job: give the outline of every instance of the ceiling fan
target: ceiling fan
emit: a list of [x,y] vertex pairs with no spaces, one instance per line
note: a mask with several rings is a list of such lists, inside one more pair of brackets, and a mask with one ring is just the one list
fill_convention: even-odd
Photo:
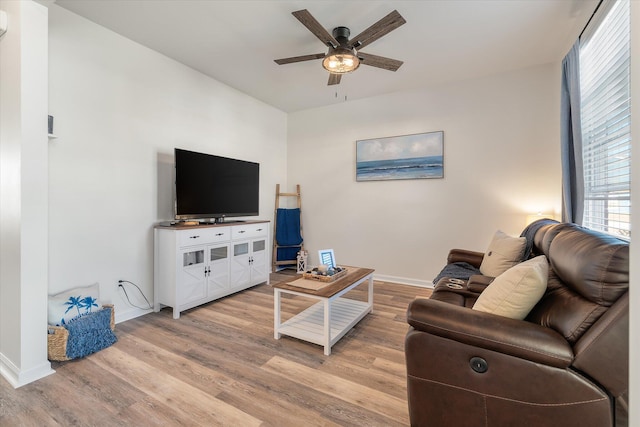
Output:
[[273,60],[280,65],[318,59],[323,59],[322,65],[330,73],[327,85],[335,85],[340,83],[342,74],[354,71],[361,64],[384,69],[395,72],[403,63],[403,61],[360,52],[359,50],[382,37],[405,23],[405,20],[396,9],[372,25],[353,38],[349,39],[350,33],[349,28],[342,26],[334,28],[331,34],[314,18],[307,9],[291,12],[304,26],[329,48],[327,53],[320,53]]

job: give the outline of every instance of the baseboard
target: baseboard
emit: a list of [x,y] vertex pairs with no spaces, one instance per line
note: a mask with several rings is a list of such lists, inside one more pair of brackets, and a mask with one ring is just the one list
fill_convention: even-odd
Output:
[[143,310],[141,309],[134,308],[123,312],[121,311],[115,311],[115,323],[117,324],[129,320],[139,317],[152,312],[152,309]]
[[50,362],[48,360],[35,367],[25,371],[20,370],[17,366],[2,353],[0,353],[0,373],[15,389],[55,373],[51,366]]
[[375,274],[374,272],[374,280],[396,283],[414,286],[419,287],[429,288],[433,288],[434,284],[430,281],[395,276]]

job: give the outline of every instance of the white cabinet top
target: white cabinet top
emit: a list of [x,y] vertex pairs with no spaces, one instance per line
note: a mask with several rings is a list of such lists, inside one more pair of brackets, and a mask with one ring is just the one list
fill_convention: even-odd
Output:
[[179,231],[181,230],[196,229],[207,228],[224,227],[228,227],[233,226],[233,227],[264,223],[266,224],[271,221],[265,220],[258,220],[236,221],[230,220],[223,223],[203,223],[197,224],[191,221],[184,223],[179,222],[175,223],[173,221],[169,222],[162,222],[155,225],[154,228],[158,229]]

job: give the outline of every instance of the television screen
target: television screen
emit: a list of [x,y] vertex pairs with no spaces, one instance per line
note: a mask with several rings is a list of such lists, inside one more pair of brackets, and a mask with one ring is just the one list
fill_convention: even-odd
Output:
[[175,190],[176,194],[175,207],[175,219],[221,218],[227,216],[254,216],[259,214],[259,164],[251,162],[189,151],[175,148]]

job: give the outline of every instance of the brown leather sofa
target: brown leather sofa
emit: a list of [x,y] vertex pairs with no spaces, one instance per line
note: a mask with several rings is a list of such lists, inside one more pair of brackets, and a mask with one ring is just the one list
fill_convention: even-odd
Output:
[[[430,299],[416,299],[408,306],[407,319],[410,326],[405,342],[409,412],[412,426],[581,426],[627,426],[629,302],[629,246],[627,242],[571,224],[547,221],[535,231],[531,256],[546,255],[550,265],[547,292],[523,321],[469,309],[492,278],[473,276],[459,289],[451,289],[446,278],[439,280]],[[484,254],[470,251],[452,250],[447,261],[463,260],[479,267]]]

